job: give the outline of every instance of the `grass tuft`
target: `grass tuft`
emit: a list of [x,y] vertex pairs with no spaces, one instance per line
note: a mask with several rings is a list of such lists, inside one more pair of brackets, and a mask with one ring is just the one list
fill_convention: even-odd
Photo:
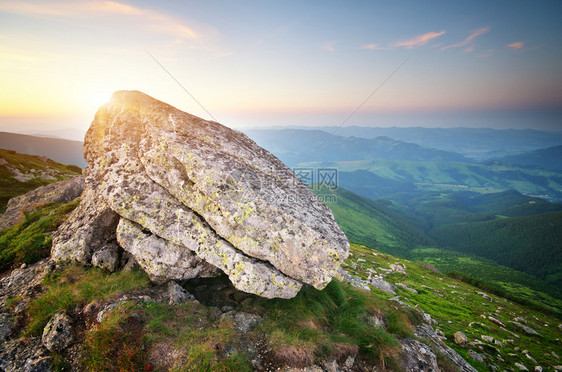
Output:
[[70,310],[75,304],[86,303],[96,300],[105,301],[112,295],[116,293],[140,288],[148,286],[150,282],[147,275],[140,271],[122,271],[108,275],[100,269],[94,268],[87,269],[78,265],[71,265],[61,272],[55,273],[45,279],[44,284],[47,291],[31,302],[28,309],[29,321],[24,331],[24,335],[39,335],[51,317],[58,312]]

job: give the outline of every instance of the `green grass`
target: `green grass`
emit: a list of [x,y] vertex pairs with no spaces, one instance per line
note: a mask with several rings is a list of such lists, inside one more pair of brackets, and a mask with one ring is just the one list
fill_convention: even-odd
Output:
[[218,318],[216,314],[209,308],[198,303],[188,302],[178,306],[171,306],[160,303],[143,303],[140,308],[146,321],[145,333],[143,337],[146,348],[155,349],[172,356],[167,360],[159,361],[172,371],[252,371],[251,365],[248,358],[236,352],[232,353],[226,352],[230,346],[239,344],[240,340],[232,324],[227,320]]
[[[552,315],[509,300],[491,293],[487,293],[491,300],[485,298],[479,293],[484,291],[467,283],[448,277],[444,274],[427,270],[415,263],[383,254],[364,246],[352,244],[352,256],[345,262],[348,269],[356,275],[366,277],[368,269],[380,271],[381,268],[389,268],[390,264],[397,262],[406,266],[407,276],[394,272],[386,273],[386,280],[391,283],[402,282],[419,293],[413,293],[399,287],[396,290],[401,300],[430,314],[439,324],[433,326],[442,330],[447,337],[446,343],[458,352],[478,370],[487,371],[487,367],[470,359],[466,349],[453,343],[453,334],[459,330],[466,334],[469,341],[482,340],[480,335],[489,335],[502,342],[502,346],[496,345],[503,360],[497,359],[497,353],[488,347],[492,363],[502,370],[513,368],[515,362],[523,363],[531,371],[534,367],[525,356],[521,354],[521,350],[527,350],[543,368],[550,369],[561,362],[549,354],[553,351],[559,354],[559,341],[562,337],[562,331],[558,326],[560,320]],[[528,326],[540,333],[541,337],[529,336],[513,328],[509,322],[519,316],[525,318]],[[494,324],[487,316],[494,316],[506,325],[505,329]],[[373,289],[380,296],[388,297],[384,292]],[[471,322],[481,322],[482,326],[475,325],[469,326]],[[354,263],[357,264],[355,271],[349,267]],[[520,338],[515,337],[511,332],[516,332]],[[358,263],[358,258],[366,261]],[[514,339],[513,343],[505,340]]]
[[[377,297],[333,279],[324,290],[319,291],[309,287],[303,288],[295,298],[289,300],[273,299],[275,300],[256,299],[248,306],[266,314],[266,319],[259,328],[266,336],[272,351],[277,359],[289,365],[304,366],[314,362],[336,358],[341,359],[358,351],[362,358],[381,365],[396,366],[399,346],[395,336],[406,337],[411,335],[411,325],[406,315],[388,306],[388,304]],[[382,308],[386,310],[388,325],[387,331],[367,325],[367,317],[380,312]]]
[[10,268],[17,267],[23,263],[30,264],[34,263],[43,258],[48,257],[50,253],[52,240],[51,233],[57,229],[67,217],[70,212],[79,204],[80,200],[78,199],[66,204],[51,203],[40,207],[31,213],[26,213],[24,221],[7,229],[0,231],[0,272],[4,271]]
[[107,274],[103,270],[95,268],[88,269],[77,265],[71,265],[60,272],[56,272],[45,279],[43,285],[47,290],[30,303],[28,311],[29,321],[24,330],[24,335],[40,335],[44,327],[53,315],[61,311],[68,311],[77,304],[84,304],[94,301],[105,301],[112,295],[121,292],[145,287],[149,285],[149,277],[142,271],[121,271],[111,274]]
[[[15,179],[5,166],[0,165],[0,213],[4,213],[9,199],[15,196],[23,194],[36,188],[67,177],[81,174],[81,170],[78,166],[62,164],[49,159],[45,160],[38,156],[29,155],[16,153],[15,151],[0,149],[0,159],[6,160],[9,166],[16,169],[22,173],[26,174],[34,171],[36,175],[35,177],[26,182],[21,182]],[[39,173],[48,169],[59,173],[54,176],[55,180],[50,180],[40,177]]]

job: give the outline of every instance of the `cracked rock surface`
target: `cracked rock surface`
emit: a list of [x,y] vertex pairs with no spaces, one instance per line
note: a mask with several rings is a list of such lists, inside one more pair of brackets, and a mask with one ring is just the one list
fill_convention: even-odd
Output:
[[130,253],[154,281],[183,280],[199,276],[211,276],[220,271],[226,273],[237,289],[265,297],[292,298],[305,283],[321,289],[329,282],[348,255],[349,242],[336,223],[330,210],[278,159],[257,145],[245,135],[216,123],[193,116],[137,91],[119,91],[114,94],[110,102],[100,108],[85,138],[84,154],[89,166],[85,169],[86,189],[81,204],[54,237],[53,256],[58,260],[73,259],[88,263],[93,253],[115,237],[123,249]]

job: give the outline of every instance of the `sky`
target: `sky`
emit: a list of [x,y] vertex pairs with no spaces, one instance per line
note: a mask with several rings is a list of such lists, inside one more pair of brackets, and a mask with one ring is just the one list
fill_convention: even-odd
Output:
[[562,2],[558,1],[336,1],[98,1],[8,1],[0,0],[0,130],[15,132],[53,132],[70,128],[81,136],[92,120],[97,109],[117,90],[139,90],[190,113],[234,127],[293,125],[427,126],[432,127],[463,126],[562,130]]

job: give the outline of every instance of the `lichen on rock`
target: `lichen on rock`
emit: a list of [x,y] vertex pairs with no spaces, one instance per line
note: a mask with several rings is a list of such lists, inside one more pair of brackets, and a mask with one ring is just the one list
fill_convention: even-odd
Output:
[[330,210],[282,163],[243,134],[215,122],[203,120],[136,91],[119,91],[114,94],[110,102],[100,108],[85,138],[84,155],[89,164],[85,171],[86,191],[82,203],[55,237],[53,252],[57,259],[71,258],[87,263],[95,251],[103,246],[112,231],[97,234],[101,216],[107,213],[108,229],[114,231],[121,246],[130,253],[154,281],[181,280],[196,276],[211,275],[219,271],[225,272],[238,289],[266,297],[293,298],[304,283],[321,289],[329,282],[348,255],[349,242],[336,223]]

